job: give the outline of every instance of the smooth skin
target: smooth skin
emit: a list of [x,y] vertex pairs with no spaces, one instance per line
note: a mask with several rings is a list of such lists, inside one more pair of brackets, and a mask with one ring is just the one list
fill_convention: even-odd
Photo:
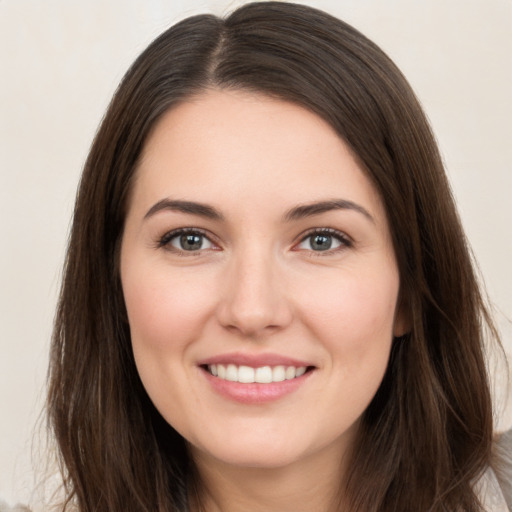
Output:
[[[339,489],[346,470],[345,464],[361,417],[381,383],[388,362],[393,336],[404,334],[407,321],[397,309],[400,281],[385,212],[377,191],[345,143],[324,120],[298,105],[243,91],[208,90],[173,108],[162,117],[147,141],[137,170],[122,241],[121,274],[136,364],[146,391],[161,414],[188,442],[202,482],[204,506],[208,512],[331,511],[339,509]],[[219,355],[231,353],[257,355],[270,353],[307,361],[310,370],[296,390],[264,404],[240,403],[216,392],[200,362]]]

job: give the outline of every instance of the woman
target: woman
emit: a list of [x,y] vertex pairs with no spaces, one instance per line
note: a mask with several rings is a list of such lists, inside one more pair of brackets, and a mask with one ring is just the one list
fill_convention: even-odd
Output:
[[48,409],[61,457],[65,494],[62,510],[99,511],[214,511],[221,510],[480,511],[481,486],[491,485],[492,411],[483,353],[484,329],[496,335],[479,290],[466,243],[431,131],[413,92],[394,64],[372,43],[348,25],[317,10],[293,4],[268,2],[243,6],[224,20],[209,16],[192,17],[167,30],[137,59],[118,89],[99,130],[85,166],[77,200],[53,342]]

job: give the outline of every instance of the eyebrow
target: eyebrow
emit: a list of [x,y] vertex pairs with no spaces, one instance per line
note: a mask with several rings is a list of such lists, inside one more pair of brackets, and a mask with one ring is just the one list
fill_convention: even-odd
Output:
[[286,213],[284,217],[286,221],[292,221],[320,214],[334,210],[351,210],[359,213],[375,224],[375,220],[369,212],[362,206],[349,200],[341,199],[334,199],[325,201],[315,202],[298,206],[291,209]]
[[[334,199],[332,200],[321,201],[297,206],[287,211],[284,216],[284,221],[289,222],[320,214],[334,210],[351,210],[361,214],[375,224],[375,220],[372,216],[364,207],[352,201],[343,199]],[[145,215],[144,220],[163,210],[175,211],[199,216],[218,221],[225,221],[224,216],[215,208],[207,204],[190,201],[180,200],[172,200],[167,198],[159,201],[152,206]]]
[[165,210],[176,211],[184,213],[196,215],[210,219],[220,221],[224,220],[223,215],[213,207],[202,203],[180,200],[162,199],[152,206],[145,215],[143,219],[146,219],[161,211]]

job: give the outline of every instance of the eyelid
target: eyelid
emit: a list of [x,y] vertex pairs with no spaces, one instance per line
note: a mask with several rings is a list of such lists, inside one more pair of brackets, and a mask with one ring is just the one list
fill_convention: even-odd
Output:
[[[178,254],[184,254],[188,256],[192,256],[206,251],[219,250],[220,248],[218,243],[213,235],[204,229],[195,227],[181,227],[166,232],[157,239],[157,248],[162,248]],[[188,251],[177,249],[170,244],[171,240],[184,234],[200,235],[204,237],[214,246],[213,248],[203,249],[196,251]]]
[[298,241],[294,243],[292,250],[296,250],[297,251],[302,250],[306,251],[306,249],[298,249],[297,246],[313,235],[326,235],[331,236],[341,242],[341,247],[330,249],[323,251],[319,251],[307,250],[308,252],[313,253],[317,256],[332,254],[339,251],[353,246],[353,240],[345,233],[337,229],[324,227],[326,228],[312,228],[303,233],[298,237]]
[[[181,227],[165,232],[162,236],[158,237],[156,244],[157,248],[163,248],[172,252],[192,256],[207,251],[215,251],[220,250],[219,244],[214,236],[209,232],[201,228],[193,227]],[[299,235],[298,240],[293,244],[292,249],[297,251],[302,250],[306,251],[306,249],[299,249],[297,246],[313,235],[327,235],[337,239],[342,244],[340,247],[323,251],[318,251],[308,250],[308,252],[318,255],[334,253],[352,246],[354,241],[345,233],[339,230],[332,228],[324,227],[322,228],[311,228]],[[205,237],[215,247],[193,251],[189,251],[181,250],[171,246],[170,241],[176,237],[184,234],[196,234]]]

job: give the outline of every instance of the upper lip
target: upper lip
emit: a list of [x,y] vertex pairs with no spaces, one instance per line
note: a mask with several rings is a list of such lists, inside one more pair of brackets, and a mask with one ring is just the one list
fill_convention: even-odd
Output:
[[266,366],[286,366],[303,367],[314,366],[309,362],[274,353],[250,354],[237,352],[231,353],[221,354],[207,358],[198,362],[199,366],[204,366],[216,364],[233,364],[239,366],[246,366],[256,368]]

